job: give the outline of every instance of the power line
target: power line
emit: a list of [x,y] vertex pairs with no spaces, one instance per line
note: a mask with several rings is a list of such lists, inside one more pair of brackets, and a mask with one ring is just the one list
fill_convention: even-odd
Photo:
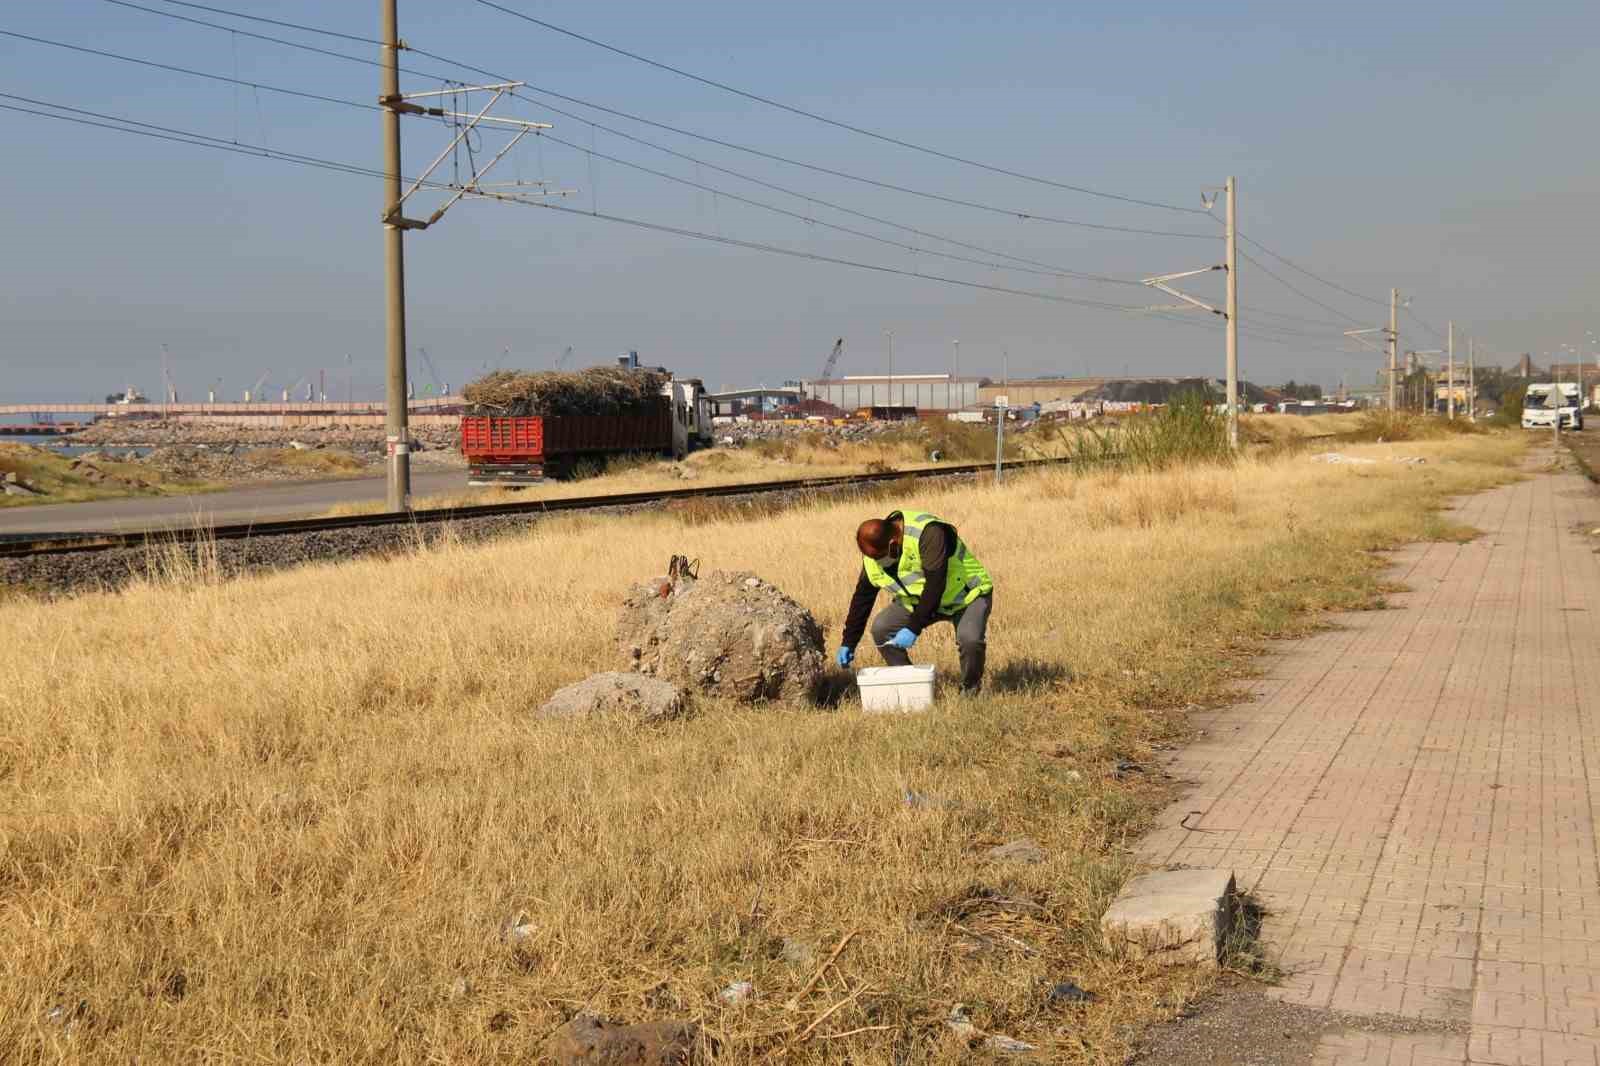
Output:
[[1206,214],[1204,210],[1097,190],[1039,177],[966,158],[844,122],[717,81],[598,40],[488,0],[476,0],[482,5],[538,26],[645,64],[738,96],[854,133],[932,156],[1027,181],[1092,196],[1133,204],[1187,213]]
[[1402,308],[1409,317],[1428,332],[1432,334],[1435,339],[1443,343],[1448,341],[1444,333],[1430,324],[1419,316],[1407,305]]
[[1241,304],[1241,310],[1247,311],[1253,314],[1266,315],[1287,320],[1341,330],[1347,328],[1348,322],[1330,322],[1326,320],[1318,319]]
[[382,42],[374,38],[363,37],[332,30],[247,14],[184,0],[161,0],[169,4],[233,17],[241,19],[340,38],[354,42],[377,46],[381,46]]
[[239,79],[126,55],[33,36],[12,31],[0,29],[0,35],[44,45],[200,78],[322,102],[367,110],[381,110],[375,105]]
[[[1102,231],[1175,238],[1214,240],[1210,234],[1164,230],[1082,221],[1044,214],[1025,209],[1003,207],[927,191],[847,172],[746,146],[658,122],[532,85],[515,95],[547,107],[547,103],[523,96],[523,92],[542,94],[678,134],[789,165],[886,190],[947,204],[1009,217],[1023,221],[1036,221]],[[500,77],[485,71],[477,71],[492,77]],[[459,64],[470,70],[478,69]],[[579,119],[592,124],[593,120]],[[442,57],[431,57],[446,62]]]
[[[201,133],[162,126],[0,92],[0,97],[21,100],[44,107],[73,113],[66,115],[0,103],[0,109],[147,137],[283,161],[362,176],[384,177],[384,171],[349,163],[233,141]],[[1116,310],[1139,310],[1138,306],[1078,298],[965,280],[857,261],[681,228],[634,218],[574,208],[558,208],[564,212],[722,244],[873,271],[1097,309]],[[475,189],[466,191],[468,196],[530,206],[559,209],[553,205]],[[422,186],[441,190],[460,188],[445,183],[426,181]]]
[[[744,240],[627,217],[578,209],[481,190],[469,190],[466,195],[601,220],[653,231],[799,259],[1028,298],[1096,310],[1141,311],[1140,306],[1085,299],[973,281],[830,256],[760,242]],[[372,178],[386,178],[385,171],[350,163],[233,141],[193,131],[163,126],[2,92],[0,98],[19,100],[52,110],[42,110],[0,103],[1,110],[175,143],[291,163],[312,168]],[[424,180],[422,187],[444,190],[458,189],[445,183]],[[1209,325],[1162,317],[1163,321],[1202,328]],[[1289,343],[1266,334],[1258,334],[1258,339],[1281,344]]]
[[[616,157],[596,152],[552,136],[550,140],[580,151],[669,180],[686,184],[726,197],[813,223],[906,249],[921,254],[928,254],[970,262],[997,269],[1012,269],[1030,273],[1061,277],[1072,277],[1123,284],[1137,283],[1086,272],[1060,269],[1044,264],[1046,270],[1012,267],[1002,263],[986,262],[893,241],[862,231],[802,215],[713,187],[696,183]],[[170,65],[126,55],[0,30],[0,35],[11,36],[37,43],[202,78],[326,102],[367,110],[382,110],[376,105],[327,96]],[[904,226],[768,183],[756,178],[736,173],[708,162],[698,160],[664,147],[655,145],[621,131],[612,130],[608,127],[595,127],[605,128],[619,136],[745,179],[848,213],[860,215],[880,223],[908,230],[936,240],[946,240],[955,244],[966,244],[954,239]],[[164,13],[122,0],[108,0],[108,2],[156,14]],[[172,16],[186,22],[192,22],[230,32],[228,28],[178,15]],[[1021,259],[1004,253],[992,252],[972,245],[966,246],[1005,258]],[[583,122],[587,120],[555,108],[548,109]],[[348,59],[356,58],[317,49],[321,54]],[[295,44],[272,38],[264,38],[276,43]],[[264,35],[249,34],[256,38]]]
[[[1072,277],[1109,283],[1134,285],[1135,281],[1064,268],[976,245],[865,213],[782,186],[688,155],[610,127],[596,124],[590,120],[552,106],[544,101],[535,99],[528,101],[553,112],[580,121],[631,141],[765,187],[852,215],[926,237],[1042,269],[1032,270],[1014,267],[1001,263],[988,262],[894,241],[849,227],[841,226],[737,195],[729,192],[652,169],[621,158],[593,151],[552,136],[551,140],[577,151],[582,151],[637,170],[778,213],[906,250],[916,254],[927,254],[996,269],[1012,269],[1020,272],[1059,277]],[[6,34],[33,42],[170,71],[211,80],[339,104],[366,110],[377,110],[375,105],[289,89],[160,63],[135,57],[0,30],[0,34]],[[157,10],[123,0],[107,0],[109,3],[230,33],[242,32],[247,36],[344,60],[377,66],[376,62],[291,41],[234,29],[215,23]],[[1251,309],[1257,313],[1293,318],[1298,317],[1278,312]],[[202,5],[184,5],[228,14],[220,9]],[[292,23],[296,29],[313,29]],[[479,71],[491,77],[499,76],[487,71]],[[158,130],[167,128],[141,124]],[[268,18],[257,21],[277,22]],[[1315,320],[1301,319],[1318,325]],[[239,16],[255,20],[255,16]],[[52,106],[42,101],[30,101]],[[443,57],[434,57],[450,63]]]
[[[258,33],[183,15],[173,12],[159,10],[125,0],[103,0],[113,5],[191,24],[220,30],[228,33],[287,46],[330,57],[372,66],[382,66],[378,61],[349,55],[286,39]],[[336,36],[348,36],[332,31],[316,31]],[[221,10],[198,5],[187,5],[209,10]],[[235,17],[255,19],[255,16],[238,15]],[[276,23],[276,20],[260,19],[259,21]],[[307,26],[294,28],[310,30]]]
[[1240,232],[1239,237],[1259,250],[1297,271],[1347,295],[1381,306],[1387,307],[1387,301],[1361,294],[1329,280],[1301,266],[1246,235]]
[[1239,256],[1251,264],[1263,273],[1272,278],[1293,292],[1312,303],[1352,323],[1359,325],[1360,321],[1331,305],[1312,296],[1283,278],[1246,253],[1240,251]]
[[1057,278],[1090,277],[1095,276],[1055,270],[1043,270],[970,257],[904,243],[854,228],[833,223],[724,190],[716,187],[661,171],[572,142],[545,132],[540,132],[545,139],[591,157],[606,160],[647,174],[814,225],[818,225],[908,251],[918,255],[930,255],[992,268]]
[[[877,188],[1024,221],[1035,221],[1108,232],[1188,239],[1214,239],[1207,234],[1090,222],[1049,215],[1022,208],[1012,208],[935,193],[831,168],[692,131],[530,84],[524,91],[545,96],[750,155]],[[502,82],[517,79],[422,49],[409,48],[415,54]],[[260,39],[376,67],[378,62],[311,47],[292,41],[255,35]],[[402,67],[401,72],[446,83],[455,83],[455,79]],[[121,0],[107,1],[165,17],[184,18],[175,14],[147,8]],[[186,5],[250,20],[259,18],[205,5]],[[565,115],[545,101],[520,93],[513,95]],[[194,19],[183,20],[229,32],[238,32],[229,27]],[[295,28],[342,37],[346,35],[295,24]],[[595,126],[592,119],[568,115]],[[618,136],[629,136],[612,129]]]
[[381,171],[352,164],[242,143],[197,132],[172,128],[7,93],[0,93],[0,98],[18,100],[61,111],[72,112],[67,115],[0,103],[0,109],[150,138],[255,157],[275,159],[307,166],[363,176],[382,177]]
[[[930,239],[1035,267],[1054,276],[1071,277],[1114,284],[1139,285],[1137,281],[1054,266],[1049,263],[1017,256],[866,213],[689,155],[604,125],[597,124],[584,117],[555,107],[536,99],[530,101],[547,110],[641,145],[712,170],[824,207]],[[553,142],[566,144],[557,137],[546,135]],[[614,160],[628,166],[637,165],[623,160]],[[682,180],[670,175],[661,175],[675,181]],[[580,146],[570,145],[582,151],[590,152]],[[710,189],[722,195],[734,195]]]

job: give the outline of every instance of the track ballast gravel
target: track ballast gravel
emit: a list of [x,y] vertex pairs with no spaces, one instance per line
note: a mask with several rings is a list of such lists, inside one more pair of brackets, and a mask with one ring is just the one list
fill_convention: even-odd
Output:
[[[228,578],[308,564],[334,562],[366,556],[405,554],[447,538],[473,543],[522,532],[552,515],[529,513],[423,523],[408,523],[203,542],[195,545],[168,544],[39,555],[0,559],[0,584],[47,596],[116,590],[136,581],[197,566],[200,573]],[[708,498],[703,502],[711,515],[721,516],[747,509],[752,518],[817,498],[874,498],[911,492],[905,481],[888,482],[804,488]],[[702,501],[679,499],[594,508],[558,514],[621,515],[646,511],[679,511],[693,521],[692,506]],[[917,477],[917,487],[977,480],[973,473]]]

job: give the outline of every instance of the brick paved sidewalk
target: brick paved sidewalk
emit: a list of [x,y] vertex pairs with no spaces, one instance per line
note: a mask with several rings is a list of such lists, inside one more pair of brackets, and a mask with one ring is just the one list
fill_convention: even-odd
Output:
[[1262,932],[1269,951],[1291,975],[1273,994],[1308,1006],[1460,1023],[1458,1032],[1386,1036],[1360,1032],[1326,1039],[1318,1052],[1318,1064],[1415,1066],[1472,1063],[1600,1066],[1600,862],[1594,828],[1600,785],[1600,561],[1579,525],[1600,526],[1600,497],[1576,474],[1545,474],[1468,499],[1458,518],[1486,533],[1473,543],[1417,545],[1396,554],[1395,579],[1413,590],[1390,598],[1395,609],[1339,616],[1340,628],[1285,647],[1255,689],[1256,701],[1196,719],[1207,735],[1181,753],[1172,772],[1198,787],[1171,809],[1144,847],[1154,863],[1233,868],[1270,912]]

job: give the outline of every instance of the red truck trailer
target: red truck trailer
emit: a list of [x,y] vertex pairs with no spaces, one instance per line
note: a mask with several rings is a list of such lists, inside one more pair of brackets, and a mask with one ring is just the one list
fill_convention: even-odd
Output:
[[469,467],[470,485],[533,484],[547,477],[559,478],[569,476],[577,462],[615,454],[650,453],[681,456],[687,449],[687,440],[675,430],[673,403],[664,395],[654,402],[614,413],[595,415],[467,415],[462,417],[460,445]]

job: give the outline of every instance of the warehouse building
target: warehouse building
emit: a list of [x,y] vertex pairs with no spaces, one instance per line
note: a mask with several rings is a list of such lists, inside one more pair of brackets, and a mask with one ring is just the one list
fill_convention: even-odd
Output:
[[978,403],[981,379],[976,377],[954,377],[949,374],[896,374],[891,375],[848,376],[838,379],[809,381],[802,384],[806,395],[847,411],[870,407],[887,408],[914,408],[919,411],[955,411]]

